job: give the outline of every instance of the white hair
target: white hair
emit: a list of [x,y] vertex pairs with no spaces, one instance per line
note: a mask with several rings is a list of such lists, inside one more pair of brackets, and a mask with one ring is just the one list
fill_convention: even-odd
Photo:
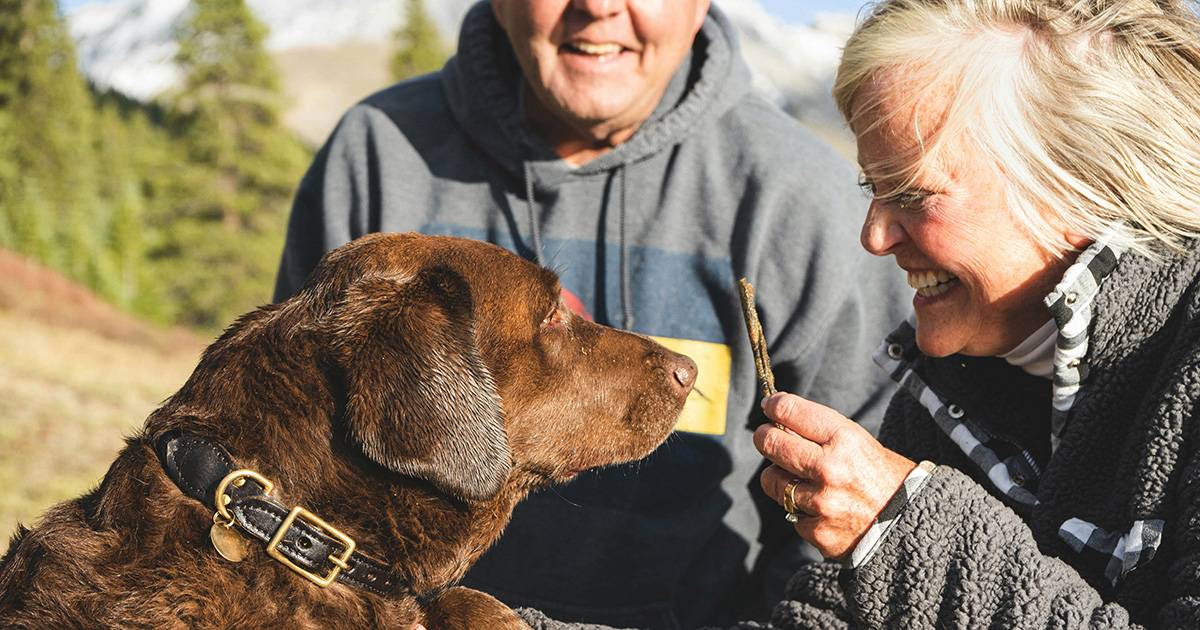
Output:
[[[871,6],[847,43],[835,82],[834,96],[843,115],[858,134],[855,117],[880,106],[878,102],[855,102],[859,89],[873,80],[899,80],[914,107],[927,95],[952,93],[941,127],[917,141],[920,154],[915,160],[897,156],[893,166],[910,181],[945,142],[962,142],[995,165],[1003,175],[1009,209],[1047,251],[1060,255],[1070,249],[1061,235],[1067,233],[1094,240],[1115,224],[1126,226],[1118,232],[1121,244],[1152,256],[1158,243],[1176,249],[1200,234],[1200,21],[1187,0],[884,0]],[[906,110],[894,106],[881,114],[878,124]]]

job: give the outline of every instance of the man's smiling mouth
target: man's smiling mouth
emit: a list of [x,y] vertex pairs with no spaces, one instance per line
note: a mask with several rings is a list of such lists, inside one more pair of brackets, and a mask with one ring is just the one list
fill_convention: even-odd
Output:
[[576,53],[601,57],[622,52],[625,48],[618,44],[610,42],[602,43],[580,42],[570,42],[563,45],[567,50]]

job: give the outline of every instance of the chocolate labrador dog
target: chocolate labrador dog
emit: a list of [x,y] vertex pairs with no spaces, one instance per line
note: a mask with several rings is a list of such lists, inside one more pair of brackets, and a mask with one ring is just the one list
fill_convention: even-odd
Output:
[[536,487],[569,479],[586,469],[645,457],[668,435],[697,375],[695,363],[644,338],[584,321],[564,307],[555,275],[490,244],[446,237],[376,233],[327,254],[299,295],[243,316],[207,349],[193,375],[133,436],[94,492],[52,508],[32,531],[21,527],[0,564],[0,627],[295,628],[371,627],[492,628],[525,627],[517,615],[488,595],[453,585],[500,534],[517,502]]

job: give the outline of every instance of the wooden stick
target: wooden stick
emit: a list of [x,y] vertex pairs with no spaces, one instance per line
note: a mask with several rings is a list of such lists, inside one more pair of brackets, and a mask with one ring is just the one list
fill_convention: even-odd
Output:
[[756,371],[761,390],[764,397],[768,397],[776,393],[775,381],[769,358],[765,336],[757,312],[755,304],[755,291],[753,285],[745,278],[740,278],[739,287],[743,313],[752,350],[754,354]]

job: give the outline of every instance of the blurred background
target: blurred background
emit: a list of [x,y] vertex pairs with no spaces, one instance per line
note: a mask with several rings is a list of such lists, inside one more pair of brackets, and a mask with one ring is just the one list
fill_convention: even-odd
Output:
[[[184,383],[205,345],[238,315],[269,301],[292,193],[312,156],[350,105],[395,81],[436,70],[453,51],[460,18],[475,0],[0,0],[0,551],[19,521],[29,524],[52,503],[81,494],[97,484],[123,442],[158,404]],[[862,0],[714,0],[737,24],[757,88],[849,158],[853,144],[829,96],[835,67]]]

